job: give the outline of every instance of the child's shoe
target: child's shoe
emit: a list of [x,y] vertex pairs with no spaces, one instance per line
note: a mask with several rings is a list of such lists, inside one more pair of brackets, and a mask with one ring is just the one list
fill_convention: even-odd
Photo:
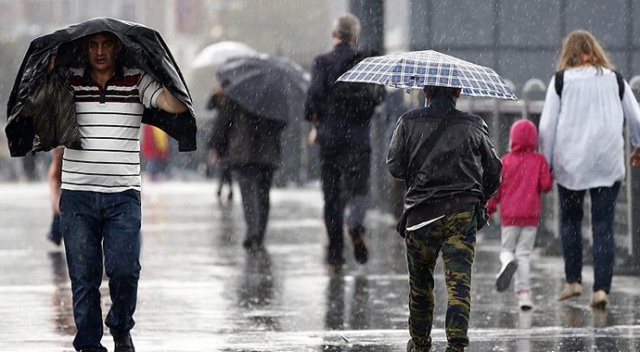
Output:
[[497,276],[496,285],[496,289],[498,292],[502,292],[506,290],[509,286],[511,282],[512,278],[516,271],[517,267],[517,260],[512,260],[503,266]]
[[530,310],[533,308],[533,302],[532,300],[530,291],[521,291],[516,295],[518,295],[518,299],[519,305],[521,310],[525,311]]

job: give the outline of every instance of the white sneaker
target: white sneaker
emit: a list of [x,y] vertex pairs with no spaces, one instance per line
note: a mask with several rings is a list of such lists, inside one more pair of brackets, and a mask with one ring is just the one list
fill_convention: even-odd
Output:
[[518,299],[519,305],[521,310],[525,311],[530,310],[533,308],[533,302],[532,300],[530,291],[523,291],[518,293]]
[[517,267],[517,260],[512,260],[503,266],[497,276],[496,285],[496,289],[498,292],[502,292],[506,290],[509,286],[511,282],[512,278],[516,271]]

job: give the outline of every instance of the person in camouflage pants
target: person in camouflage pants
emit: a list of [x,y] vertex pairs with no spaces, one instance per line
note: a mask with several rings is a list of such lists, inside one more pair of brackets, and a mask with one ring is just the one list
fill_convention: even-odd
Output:
[[486,223],[486,202],[499,188],[502,165],[489,138],[488,126],[480,117],[457,110],[455,106],[461,92],[459,88],[428,86],[423,89],[429,105],[406,113],[399,119],[390,144],[387,163],[391,175],[405,183],[406,191],[403,214],[398,224],[398,232],[405,238],[409,273],[410,294],[409,299],[409,330],[411,337],[407,345],[407,352],[429,352],[432,344],[431,334],[434,306],[434,270],[438,256],[442,253],[445,269],[448,304],[445,323],[447,342],[446,352],[462,352],[469,344],[468,331],[470,312],[471,269],[475,252],[476,234],[478,227]]
[[432,326],[435,297],[433,292],[434,288],[434,270],[439,253],[442,252],[447,290],[448,302],[445,324],[446,334],[451,345],[467,346],[469,342],[467,335],[470,311],[471,269],[474,257],[476,237],[476,226],[475,212],[473,209],[448,215],[426,226],[414,231],[408,231],[406,235],[406,249],[410,280],[409,306],[411,311],[409,325],[410,334],[416,346],[431,347],[430,331]]

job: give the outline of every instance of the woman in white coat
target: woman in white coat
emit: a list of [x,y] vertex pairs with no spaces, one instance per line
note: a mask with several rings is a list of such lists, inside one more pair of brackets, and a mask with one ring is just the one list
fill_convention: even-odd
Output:
[[552,168],[558,187],[560,211],[560,231],[564,257],[566,286],[556,298],[560,301],[580,295],[582,291],[583,241],[581,229],[584,195],[588,190],[591,200],[591,209],[594,277],[593,294],[590,305],[594,308],[605,308],[611,285],[615,254],[615,245],[613,233],[614,210],[621,183],[625,174],[624,142],[623,131],[625,120],[634,149],[630,157],[632,166],[640,167],[640,108],[629,85],[614,70],[605,52],[592,34],[584,30],[576,30],[565,37],[557,68],[563,75],[556,74],[549,84],[539,128],[540,150]]

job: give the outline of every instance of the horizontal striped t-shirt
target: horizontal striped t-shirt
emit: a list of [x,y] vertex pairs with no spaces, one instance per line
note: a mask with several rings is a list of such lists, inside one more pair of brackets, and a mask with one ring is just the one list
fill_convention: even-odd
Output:
[[62,167],[62,189],[101,192],[107,193],[120,192],[130,189],[141,190],[140,165],[140,128],[144,107],[156,107],[156,99],[164,88],[140,69],[118,69],[116,74],[102,87],[91,78],[89,69],[73,69],[69,82],[74,91],[77,119],[82,140],[82,150],[65,148]]

